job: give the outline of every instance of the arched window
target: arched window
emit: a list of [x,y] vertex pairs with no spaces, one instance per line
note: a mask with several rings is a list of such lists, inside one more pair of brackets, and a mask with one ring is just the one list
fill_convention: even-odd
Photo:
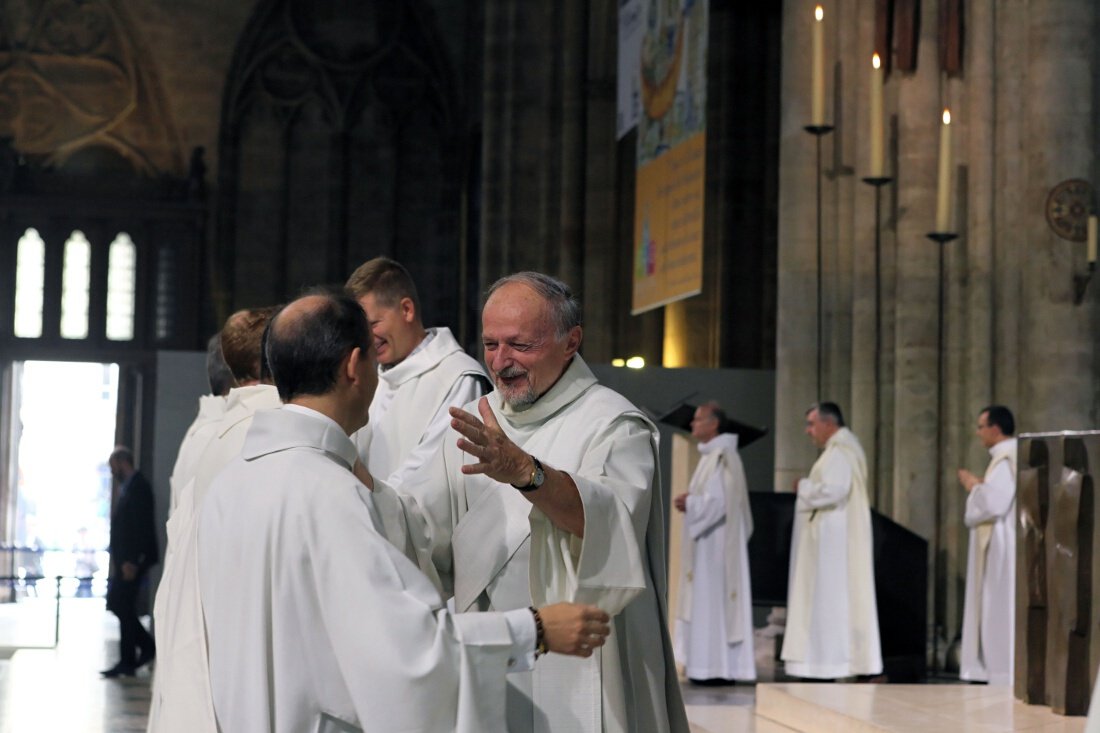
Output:
[[28,228],[18,242],[14,326],[14,335],[23,338],[41,338],[43,327],[43,301],[45,262],[45,243],[35,228]]
[[125,232],[120,232],[110,244],[108,270],[106,326],[106,338],[116,341],[128,341],[134,339],[136,277],[136,247],[130,236]]
[[74,339],[85,339],[88,335],[89,294],[91,255],[91,245],[81,230],[74,230],[65,243],[62,279],[62,288],[60,334],[63,338]]

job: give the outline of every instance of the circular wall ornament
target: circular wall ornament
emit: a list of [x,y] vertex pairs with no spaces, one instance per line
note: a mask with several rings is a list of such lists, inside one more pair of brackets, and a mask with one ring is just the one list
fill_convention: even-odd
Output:
[[1087,219],[1093,208],[1094,192],[1091,183],[1080,179],[1069,179],[1058,184],[1051,190],[1048,196],[1045,209],[1047,222],[1051,228],[1059,237],[1072,241],[1083,242],[1087,237]]

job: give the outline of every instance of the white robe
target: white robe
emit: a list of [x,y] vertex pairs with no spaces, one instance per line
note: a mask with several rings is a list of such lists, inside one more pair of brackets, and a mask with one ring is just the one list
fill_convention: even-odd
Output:
[[[453,587],[457,611],[502,610],[565,601],[596,604],[613,616],[612,633],[605,646],[588,659],[552,656],[539,661],[533,673],[509,676],[509,728],[514,731],[555,732],[643,731],[650,733],[688,730],[667,629],[665,578],[664,506],[657,463],[657,430],[622,396],[600,385],[579,355],[575,357],[559,381],[529,408],[519,413],[505,406],[495,391],[487,399],[509,439],[550,467],[568,472],[578,487],[585,514],[585,536],[582,540],[556,527],[517,490],[481,475],[462,475],[460,466],[474,461],[448,439],[434,461],[401,488],[421,504],[431,527],[435,562],[446,587]],[[395,492],[378,483],[374,497],[382,502]],[[477,416],[476,403],[464,408]]]
[[504,680],[507,670],[533,664],[534,626],[530,613],[452,616],[426,578],[382,536],[368,508],[369,496],[350,471],[357,449],[333,420],[305,408],[289,406],[256,414],[241,455],[214,479],[197,519],[202,606],[206,620],[213,699],[220,730],[304,733],[320,730],[421,731],[504,731]]
[[228,394],[225,415],[218,423],[209,442],[200,457],[191,498],[197,513],[204,495],[212,480],[228,463],[239,455],[243,446],[254,415],[259,411],[276,408],[282,405],[276,386],[267,384],[257,384],[233,389]]
[[877,674],[883,671],[874,584],[871,524],[866,481],[866,459],[857,438],[846,428],[840,428],[829,440],[807,478],[799,481],[793,533],[787,619],[782,656],[787,674],[799,677],[825,679]]
[[169,480],[170,486],[170,494],[169,515],[175,511],[182,488],[194,477],[198,467],[198,460],[217,424],[225,412],[227,399],[223,396],[215,395],[200,396],[197,416],[187,430],[179,448],[173,470]]
[[281,406],[276,387],[269,385],[254,385],[231,390],[222,419],[215,423],[196,466],[195,476],[181,488],[178,504],[167,525],[167,545],[163,569],[154,604],[154,629],[158,652],[147,731],[154,733],[215,733],[198,577],[196,521],[201,503],[212,478],[239,454],[256,411]]
[[488,381],[484,371],[477,361],[466,354],[447,328],[432,328],[422,342],[401,362],[389,368],[379,367],[379,383],[369,409],[369,422],[352,437],[358,446],[360,458],[374,476],[396,487],[431,459],[439,450],[450,429],[449,407],[461,407],[485,394]]
[[690,679],[723,679],[756,680],[753,635],[751,588],[747,546],[753,526],[743,465],[737,452],[738,435],[721,434],[698,446],[702,456],[691,479],[685,512],[680,585],[681,590],[676,627],[676,654]]
[[964,522],[970,530],[962,641],[960,653],[960,679],[973,681],[985,681],[997,685],[1012,685],[1014,673],[1014,645],[1016,529],[1015,524],[1016,465],[1017,441],[1012,437],[989,448],[991,459],[982,482],[967,493]]
[[1094,685],[1087,716],[1086,723],[1083,733],[1100,733],[1100,676],[1098,676],[1097,681]]

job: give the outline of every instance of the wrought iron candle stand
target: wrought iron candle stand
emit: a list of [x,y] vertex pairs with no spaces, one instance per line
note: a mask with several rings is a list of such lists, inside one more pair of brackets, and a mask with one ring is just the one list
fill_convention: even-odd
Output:
[[824,349],[823,334],[823,288],[822,284],[823,274],[822,219],[822,137],[834,130],[834,126],[828,125],[809,125],[804,127],[807,132],[815,136],[816,148],[816,306],[816,314],[817,322],[816,326],[817,350],[816,377],[817,381],[816,392],[816,400],[823,400],[822,389],[822,362]]
[[[937,597],[934,603],[934,616],[936,629],[933,646],[937,645],[939,630],[944,626],[940,606],[940,553],[942,546],[943,460],[942,417],[945,413],[944,400],[945,355],[944,332],[945,288],[944,282],[945,258],[944,252],[947,244],[958,238],[958,234],[951,232],[931,232],[925,236],[939,245],[938,254],[937,342],[938,346],[937,383],[937,420],[938,424],[936,440],[935,524],[933,557],[934,593]],[[933,672],[938,672],[938,649],[933,648]]]
[[874,483],[874,506],[877,510],[879,504],[879,482],[876,478],[880,468],[881,446],[881,408],[882,310],[881,257],[881,202],[882,188],[894,179],[890,177],[863,177],[863,182],[873,187],[875,192],[874,209],[874,268],[875,290],[875,351],[874,370],[875,411],[873,455],[876,475]]

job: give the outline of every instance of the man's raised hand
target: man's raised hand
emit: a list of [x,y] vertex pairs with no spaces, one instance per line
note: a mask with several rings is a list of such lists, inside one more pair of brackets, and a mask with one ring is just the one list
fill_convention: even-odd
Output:
[[498,482],[520,485],[527,485],[534,465],[532,459],[505,435],[490,407],[487,398],[483,397],[477,402],[481,420],[466,411],[454,407],[448,408],[452,417],[451,426],[462,435],[457,444],[460,449],[477,459],[478,463],[462,465],[461,469],[464,474],[484,474]]

